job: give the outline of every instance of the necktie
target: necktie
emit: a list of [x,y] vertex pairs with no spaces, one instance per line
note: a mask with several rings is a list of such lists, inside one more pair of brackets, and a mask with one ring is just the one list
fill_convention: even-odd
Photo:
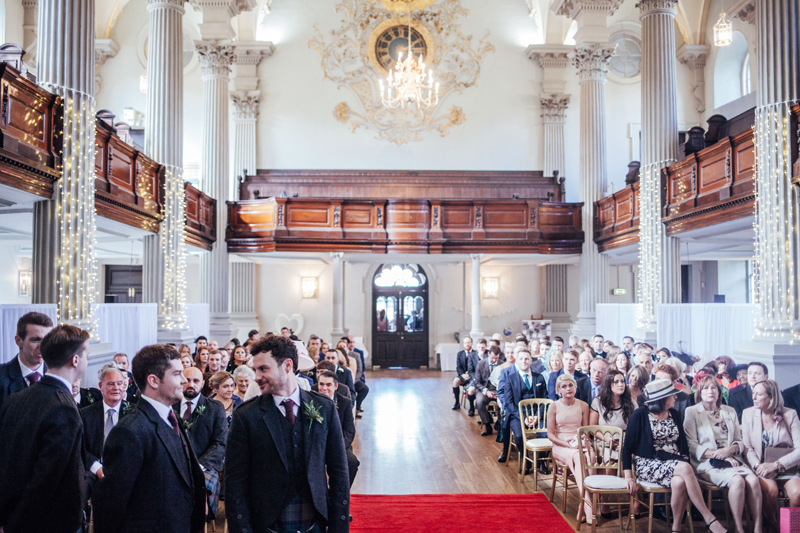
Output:
[[34,372],[30,374],[26,377],[31,384],[36,383],[40,380],[41,376],[42,375],[38,372]]
[[173,410],[171,408],[168,415],[168,419],[176,435],[180,436],[180,431],[177,418]]
[[187,402],[185,411],[184,412],[183,419],[187,421],[191,418],[192,414],[192,404],[191,402]]
[[531,387],[529,376],[528,374],[525,374],[524,377],[525,384],[527,389],[530,389]]
[[294,402],[289,398],[285,398],[281,403],[285,410],[285,416],[289,423],[293,426],[295,422],[296,417],[293,411]]
[[113,416],[116,412],[114,408],[107,410],[107,419],[105,424],[104,433],[104,440],[107,438],[109,433],[114,426]]

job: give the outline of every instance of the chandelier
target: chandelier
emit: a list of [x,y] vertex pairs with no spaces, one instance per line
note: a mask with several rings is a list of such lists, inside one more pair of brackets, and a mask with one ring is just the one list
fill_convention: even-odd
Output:
[[419,110],[434,107],[439,103],[439,83],[434,81],[432,68],[426,75],[425,71],[426,67],[421,53],[418,61],[411,50],[412,29],[411,24],[411,5],[410,1],[408,15],[409,19],[408,36],[409,51],[407,57],[403,60],[403,52],[399,52],[397,61],[393,69],[389,73],[386,87],[382,78],[379,82],[382,103],[384,107],[393,108],[400,107],[404,109],[408,106],[416,105]]
[[723,10],[720,14],[719,20],[717,22],[713,27],[714,39],[714,44],[719,47],[732,45],[732,22],[728,19],[726,19],[726,14]]

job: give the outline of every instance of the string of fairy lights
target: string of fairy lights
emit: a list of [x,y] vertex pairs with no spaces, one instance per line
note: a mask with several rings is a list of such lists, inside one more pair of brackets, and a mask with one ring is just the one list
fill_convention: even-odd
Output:
[[166,215],[159,232],[159,238],[164,258],[164,297],[161,303],[161,315],[165,317],[162,327],[167,330],[178,330],[185,329],[187,320],[185,311],[186,279],[186,249],[184,240],[185,226],[185,187],[181,168],[165,165],[164,194],[164,211]]

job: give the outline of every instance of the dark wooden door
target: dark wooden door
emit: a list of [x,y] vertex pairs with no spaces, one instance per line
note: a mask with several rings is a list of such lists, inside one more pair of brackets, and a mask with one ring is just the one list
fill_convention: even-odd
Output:
[[[142,303],[142,266],[110,265],[105,265],[105,292],[104,303]],[[133,288],[133,296],[130,295]]]
[[[401,367],[416,368],[428,365],[428,292],[427,281],[423,271],[418,265],[382,265],[373,281],[373,324],[372,328],[373,342],[373,363],[382,367]],[[408,271],[400,273],[407,275],[394,278],[381,272],[392,270],[397,274],[397,266]],[[408,272],[412,272],[412,278],[408,277]],[[395,284],[387,287],[394,280]]]

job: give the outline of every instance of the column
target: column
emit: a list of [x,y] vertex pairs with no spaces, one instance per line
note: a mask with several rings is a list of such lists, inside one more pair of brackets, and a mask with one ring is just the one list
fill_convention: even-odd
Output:
[[471,326],[470,335],[475,342],[484,335],[481,326],[481,285],[480,264],[483,254],[470,254],[472,265],[472,281],[471,304],[472,313],[471,318]]
[[756,171],[756,224],[755,269],[760,315],[754,340],[740,343],[735,356],[738,361],[759,361],[768,365],[770,378],[777,380],[782,389],[797,382],[800,365],[800,308],[798,270],[800,262],[797,229],[800,218],[800,192],[792,182],[792,163],[790,154],[797,153],[792,145],[799,142],[792,128],[790,104],[800,99],[800,45],[796,39],[786,39],[787,35],[794,35],[800,25],[800,15],[795,0],[760,0],[756,8],[757,46],[757,99],[755,133]]
[[145,133],[144,150],[147,156],[165,166],[165,179],[163,212],[164,218],[157,235],[149,235],[144,238],[143,285],[143,302],[158,304],[158,341],[180,344],[192,338],[192,333],[203,334],[208,332],[190,332],[187,326],[185,313],[186,267],[184,236],[185,224],[185,202],[183,172],[183,21],[184,9],[182,0],[150,0],[148,10],[150,22],[148,40],[148,91],[146,116],[148,123]]
[[655,338],[657,305],[663,303],[680,303],[681,286],[680,251],[680,240],[667,236],[661,217],[662,198],[661,193],[662,170],[677,160],[678,138],[675,27],[676,0],[642,0],[638,5],[641,11],[642,33],[642,110],[640,190],[639,301],[638,325],[646,338]]
[[331,334],[331,341],[334,345],[340,338],[346,334],[344,327],[344,284],[343,261],[343,252],[331,252],[331,256],[333,261],[333,328]]
[[94,93],[96,96],[100,92],[103,79],[99,72],[100,67],[102,67],[109,58],[115,57],[120,47],[111,39],[95,39],[95,51],[94,58],[95,64]]
[[687,66],[690,72],[690,82],[692,89],[692,95],[695,101],[695,105],[697,113],[702,116],[706,109],[705,102],[705,78],[704,74],[706,65],[706,61],[710,53],[711,46],[707,45],[693,45],[685,44],[677,51],[677,59],[683,64]]
[[37,49],[38,53],[38,83],[45,89],[61,96],[63,100],[63,123],[62,178],[56,182],[53,199],[40,202],[34,210],[34,226],[38,232],[33,253],[34,271],[54,273],[55,286],[50,276],[34,279],[34,303],[57,303],[59,322],[69,323],[90,331],[95,329],[92,320],[92,305],[95,300],[97,277],[94,251],[95,235],[94,187],[95,143],[95,101],[93,95],[94,73],[94,2],[90,0],[41,0],[39,4]]
[[229,312],[228,276],[229,264],[225,235],[227,223],[227,210],[226,199],[228,195],[229,163],[228,83],[233,53],[232,46],[199,40],[197,50],[202,67],[203,91],[203,153],[201,161],[201,187],[204,192],[217,200],[216,215],[217,241],[210,252],[202,256],[201,264],[202,291],[204,300],[210,303],[210,336],[223,344],[233,337],[235,331]]
[[243,341],[251,329],[260,329],[256,314],[256,264],[250,261],[244,262],[234,262],[230,263],[231,317],[238,332],[236,337]]
[[21,45],[23,49],[26,53],[24,57],[24,62],[31,72],[35,72],[37,52],[36,47],[37,44],[38,0],[22,0],[23,14],[23,41]]
[[567,265],[546,265],[543,280],[544,307],[543,318],[552,320],[552,331],[554,336],[560,336],[566,340],[566,336],[568,336],[571,323],[570,315],[568,312],[568,296]]

